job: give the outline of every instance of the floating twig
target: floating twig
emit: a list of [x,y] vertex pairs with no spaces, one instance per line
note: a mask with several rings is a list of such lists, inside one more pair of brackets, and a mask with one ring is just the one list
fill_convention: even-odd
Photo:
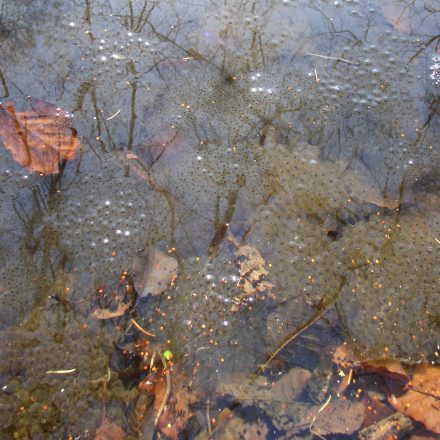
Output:
[[314,69],[315,77],[316,82],[319,83],[320,81],[319,77],[318,76],[317,71],[318,70]]
[[132,324],[141,332],[148,336],[153,337],[155,337],[155,335],[145,330],[133,319],[131,319]]
[[307,55],[321,58],[331,60],[343,62],[352,65],[358,66],[361,64],[360,63],[352,61],[339,57],[326,56],[324,55],[307,52],[305,52],[305,55]]
[[68,374],[72,373],[76,371],[76,368],[72,368],[74,369],[60,370],[49,370],[44,374]]
[[118,115],[121,111],[121,110],[120,108],[117,112],[108,118],[106,120],[108,121],[112,119]]

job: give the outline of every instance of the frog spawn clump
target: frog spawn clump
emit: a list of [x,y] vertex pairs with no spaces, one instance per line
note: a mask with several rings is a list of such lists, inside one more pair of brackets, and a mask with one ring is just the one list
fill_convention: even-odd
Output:
[[[121,339],[122,333],[113,325],[104,325],[100,322],[80,319],[72,310],[66,312],[62,305],[49,302],[45,307],[35,308],[24,326],[12,326],[0,333],[1,340],[0,373],[2,380],[1,410],[2,434],[21,438],[42,437],[55,439],[70,435],[84,435],[94,432],[101,422],[103,415],[103,404],[106,408],[106,416],[123,424],[124,418],[122,400],[132,398],[114,373],[108,370],[109,357],[116,343]],[[57,374],[50,371],[68,371],[74,369],[75,371]]]
[[169,207],[164,197],[153,191],[147,180],[140,178],[125,164],[125,154],[109,153],[101,159],[98,172],[85,168],[75,178],[75,184],[68,187],[57,196],[49,210],[45,214],[45,220],[59,236],[59,246],[75,271],[92,273],[96,283],[106,282],[106,280],[118,278],[122,271],[130,268],[132,260],[138,251],[163,238],[170,236]]
[[419,215],[407,216],[403,214],[394,218],[381,217],[357,224],[346,230],[343,238],[334,245],[334,251],[338,253],[348,269],[346,273],[346,282],[337,305],[342,321],[345,325],[348,337],[352,340],[357,348],[369,357],[401,358],[411,363],[421,361],[438,361],[438,342],[440,334],[439,313],[440,298],[438,288],[440,260],[439,244],[436,240],[440,232],[440,223],[437,218],[430,218]]

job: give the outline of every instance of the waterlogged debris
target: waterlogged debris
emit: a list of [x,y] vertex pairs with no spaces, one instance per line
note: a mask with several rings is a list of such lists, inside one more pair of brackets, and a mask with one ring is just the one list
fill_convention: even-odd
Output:
[[254,423],[245,422],[242,418],[238,417],[229,409],[225,409],[220,413],[216,424],[217,428],[213,431],[211,435],[207,432],[200,434],[197,438],[197,440],[219,439],[230,439],[253,440],[262,440],[266,439],[269,432],[268,426],[259,421]]
[[240,278],[238,285],[243,291],[245,298],[252,297],[258,294],[270,293],[274,285],[264,279],[269,274],[268,270],[264,267],[266,263],[260,253],[255,247],[248,245],[241,245],[235,237],[230,232],[228,235],[228,239],[237,247],[236,254],[240,268]]
[[92,312],[90,316],[96,319],[103,320],[119,317],[125,314],[130,307],[132,303],[119,303],[116,308],[115,310],[107,309],[97,309]]
[[[377,423],[372,424],[361,430],[358,435],[361,440],[387,440],[396,438],[407,438],[406,434],[413,430],[413,421],[408,417],[400,413],[396,413],[381,420]],[[415,440],[418,438],[411,435],[411,440]],[[431,437],[423,437],[418,440],[424,439],[427,440]]]
[[21,112],[16,111],[14,102],[10,102],[0,105],[0,135],[6,148],[11,152],[14,160],[24,167],[43,174],[56,174],[60,172],[60,163],[64,160],[72,159],[80,145],[76,130],[71,123],[71,115],[55,105],[41,100],[31,99],[27,102],[29,109]]
[[390,396],[389,401],[395,409],[421,423],[428,429],[440,435],[440,367],[432,365],[418,365],[415,369],[414,374],[410,383],[410,389],[400,397]]
[[297,425],[301,425],[307,422],[306,418],[311,408],[309,404],[303,402],[297,401],[297,399],[311,379],[311,373],[307,370],[300,368],[293,368],[283,375],[280,380],[273,382],[262,376],[253,376],[241,374],[234,374],[229,381],[221,383],[217,388],[217,392],[222,395],[229,395],[240,402],[241,406],[256,406],[270,417],[273,424],[279,429],[285,431],[297,430]]
[[[199,392],[191,388],[189,378],[179,370],[175,368],[171,369],[171,364],[165,362],[160,353],[157,357],[153,358],[149,372],[145,380],[138,385],[138,391],[145,392],[154,395],[154,402],[155,426],[168,438],[177,440],[179,434],[183,429],[189,419],[193,414],[192,408],[196,402],[200,400]],[[162,365],[154,366],[154,359],[159,357],[163,360]]]
[[178,264],[177,260],[167,254],[156,249],[152,249],[148,253],[146,257],[140,256],[135,260],[134,267],[135,278],[134,283],[136,290],[141,298],[150,295],[157,296],[163,292],[171,285],[173,285],[178,273]]
[[125,435],[122,429],[117,425],[106,418],[104,418],[101,424],[96,431],[95,436],[95,440],[125,440]]

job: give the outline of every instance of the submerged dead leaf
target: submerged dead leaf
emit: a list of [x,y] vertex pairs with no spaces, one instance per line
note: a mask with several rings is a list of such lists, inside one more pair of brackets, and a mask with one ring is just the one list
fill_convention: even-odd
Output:
[[354,353],[346,344],[340,345],[342,346],[337,347],[333,355],[333,362],[342,368],[357,368],[372,373],[384,375],[404,382],[409,380],[408,373],[400,361],[392,359],[383,359],[373,360],[363,359],[361,355]]
[[80,145],[75,128],[72,127],[69,114],[55,105],[41,100],[29,99],[29,105],[30,109],[22,112],[15,111],[15,105],[11,102],[0,105],[0,135],[6,148],[11,152],[14,159],[22,166],[34,171],[44,174],[54,174],[59,173],[61,160],[72,159]]
[[103,320],[109,319],[117,317],[124,315],[131,305],[131,303],[118,303],[118,304],[115,310],[107,309],[97,309],[92,312],[90,316],[96,319]]
[[253,377],[245,374],[235,374],[226,382],[221,383],[217,388],[217,392],[221,394],[231,395],[238,400],[243,401],[263,401],[292,402],[304,389],[311,377],[310,371],[300,368],[293,368],[283,375],[280,380],[273,382],[262,376]]
[[319,435],[338,434],[352,434],[361,428],[364,418],[364,404],[360,401],[352,401],[345,399],[339,399],[330,402],[323,410],[323,406],[317,407],[311,412],[308,418],[312,424],[313,431],[318,433]]
[[150,294],[154,296],[159,295],[167,289],[173,283],[177,276],[178,272],[178,261],[167,254],[156,249],[151,249],[146,257],[139,256],[135,261],[133,270],[135,275],[134,284],[137,291],[140,297],[145,297]]
[[389,399],[392,406],[398,411],[422,423],[426,428],[440,435],[440,367],[432,365],[418,365],[415,370],[410,384],[412,388],[399,398],[392,395]]
[[109,420],[104,418],[101,424],[96,431],[95,436],[95,440],[125,440],[125,435],[122,429],[117,425]]

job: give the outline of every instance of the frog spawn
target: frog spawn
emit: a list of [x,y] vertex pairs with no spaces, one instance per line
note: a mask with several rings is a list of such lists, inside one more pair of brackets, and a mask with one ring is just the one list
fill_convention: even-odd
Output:
[[[104,325],[95,321],[81,322],[73,311],[64,313],[59,310],[54,314],[57,305],[50,301],[45,307],[33,310],[25,326],[16,327],[12,326],[0,333],[2,342],[1,349],[0,374],[2,378],[2,410],[1,418],[3,433],[36,437],[62,438],[68,431],[84,435],[94,431],[102,419],[102,404],[107,401],[106,408],[108,416],[123,423],[124,419],[123,411],[117,401],[126,398],[133,398],[116,376],[108,371],[109,354],[114,348],[114,343],[120,339],[122,333],[112,325]],[[70,373],[60,374],[46,372],[62,370],[75,370]]]
[[440,231],[440,223],[437,218],[432,219],[421,216],[402,216],[394,218],[379,218],[348,228],[342,240],[335,244],[335,249],[352,259],[345,264],[352,270],[347,271],[347,280],[337,305],[348,335],[358,349],[369,357],[401,358],[410,363],[424,361],[438,361],[438,343],[440,332],[438,311],[440,299],[438,288],[438,280],[440,263],[439,244],[435,239]]

